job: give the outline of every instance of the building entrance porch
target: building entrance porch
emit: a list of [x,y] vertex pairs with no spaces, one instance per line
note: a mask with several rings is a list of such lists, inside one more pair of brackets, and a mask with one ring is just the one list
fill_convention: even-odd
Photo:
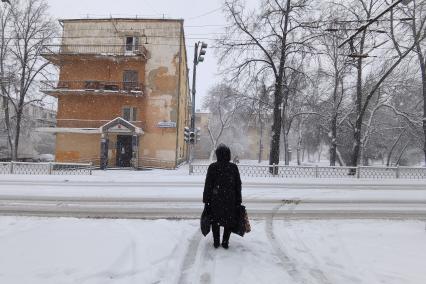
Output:
[[101,137],[100,154],[100,168],[105,169],[108,167],[114,167],[127,168],[129,167],[138,168],[139,152],[139,136],[143,134],[143,131],[126,120],[120,117],[119,117],[100,127],[102,133]]

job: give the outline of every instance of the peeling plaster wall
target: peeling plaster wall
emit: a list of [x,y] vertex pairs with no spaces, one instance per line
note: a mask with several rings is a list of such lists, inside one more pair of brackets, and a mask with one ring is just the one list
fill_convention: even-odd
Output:
[[[60,80],[69,81],[102,80],[107,81],[123,81],[123,70],[137,70],[139,74],[139,81],[144,84],[144,95],[137,97],[127,95],[106,93],[82,94],[58,94],[58,127],[98,127],[110,120],[122,115],[122,107],[127,106],[136,107],[138,111],[138,119],[134,124],[142,128],[145,133],[140,139],[139,153],[141,157],[170,161],[183,160],[186,156],[185,145],[183,141],[183,126],[187,124],[189,113],[187,108],[189,87],[187,77],[186,54],[183,32],[183,20],[148,20],[134,19],[126,20],[122,19],[112,20],[64,20],[63,45],[124,45],[126,36],[137,36],[147,50],[147,58],[108,56],[69,56],[61,59],[60,70]],[[58,134],[57,143],[57,154],[58,160],[66,161],[68,156],[74,157],[78,156],[75,152],[79,152],[81,157],[93,154],[99,155],[100,137],[97,142],[97,149],[83,155],[85,145],[83,137],[88,137],[88,143],[92,144],[93,135]],[[170,121],[178,123],[177,128],[158,128],[158,123],[163,121]],[[63,143],[68,139],[77,143]]]
[[133,70],[138,71],[138,78],[140,83],[145,82],[145,65],[144,60],[138,59],[130,59],[123,58],[119,60],[117,59],[112,60],[104,57],[102,57],[95,60],[91,59],[80,59],[77,63],[75,59],[63,60],[61,65],[60,80],[67,81],[95,80],[117,82],[123,81],[123,72],[126,70]]
[[[56,161],[79,162],[88,162],[92,161],[96,164],[99,164],[100,147],[100,135],[93,134],[89,135],[85,134],[62,134],[60,133],[56,135]],[[84,145],[84,147],[80,146]]]
[[184,140],[184,127],[190,125],[190,109],[188,108],[188,104],[190,101],[190,93],[188,77],[187,61],[186,52],[185,39],[182,32],[181,45],[181,56],[180,81],[179,114],[180,114],[178,123],[177,134],[178,138],[177,155],[177,161],[185,161],[189,154],[187,145]]

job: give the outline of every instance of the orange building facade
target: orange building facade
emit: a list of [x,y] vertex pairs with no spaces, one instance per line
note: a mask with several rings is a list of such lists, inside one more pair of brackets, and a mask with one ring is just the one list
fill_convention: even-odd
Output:
[[61,21],[63,28],[63,39],[60,45],[46,46],[43,53],[44,57],[59,67],[59,81],[43,81],[42,91],[58,99],[57,127],[45,130],[56,134],[56,161],[61,162],[91,162],[102,167],[150,167],[173,168],[187,159],[187,148],[184,142],[183,129],[190,122],[190,100],[183,20],[147,19],[74,19]]

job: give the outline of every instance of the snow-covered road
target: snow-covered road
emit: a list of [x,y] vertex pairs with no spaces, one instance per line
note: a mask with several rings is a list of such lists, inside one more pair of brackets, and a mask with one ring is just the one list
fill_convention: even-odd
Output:
[[[9,215],[90,217],[135,218],[199,218],[202,208],[203,179],[199,177],[174,176],[165,178],[146,176],[124,176],[116,174],[112,176],[76,177],[26,177],[19,179],[15,176],[8,176],[0,181],[0,214]],[[266,179],[244,180],[243,191],[243,200],[252,218],[265,218],[273,214],[277,218],[412,218],[419,219],[426,218],[426,185],[421,181],[353,181],[311,181],[313,180],[297,181]]]
[[[0,215],[16,215],[0,217],[0,283],[17,284],[27,283],[36,284],[107,283],[188,284],[240,283],[345,284],[375,283],[398,284],[425,284],[424,264],[426,260],[426,183],[422,181],[396,180],[296,180],[243,178],[243,199],[252,222],[253,231],[242,238],[232,235],[229,251],[212,248],[211,235],[204,239],[200,233],[198,220],[186,220],[185,218],[200,218],[204,177],[187,175],[179,171],[126,172],[94,172],[94,176],[0,176]],[[151,220],[60,218],[54,216],[134,218],[142,218]],[[29,214],[52,217],[27,217]]]

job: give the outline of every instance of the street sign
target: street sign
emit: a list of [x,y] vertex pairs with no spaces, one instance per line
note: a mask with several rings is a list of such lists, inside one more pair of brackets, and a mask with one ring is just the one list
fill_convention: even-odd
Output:
[[157,127],[160,128],[176,128],[176,122],[168,121],[161,121],[163,122],[158,122]]

